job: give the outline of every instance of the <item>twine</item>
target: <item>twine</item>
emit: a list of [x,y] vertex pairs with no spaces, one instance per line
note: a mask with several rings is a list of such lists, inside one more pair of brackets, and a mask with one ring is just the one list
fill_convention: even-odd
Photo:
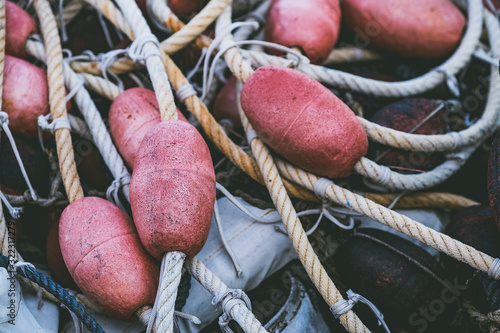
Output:
[[227,288],[223,293],[217,294],[213,297],[212,302],[213,305],[216,305],[221,307],[223,313],[219,318],[218,322],[221,329],[224,333],[233,333],[229,326],[229,322],[234,319],[232,313],[233,308],[237,306],[242,305],[246,307],[250,312],[252,308],[250,300],[246,294],[240,289],[231,289]]
[[356,293],[349,289],[347,292],[348,300],[343,299],[331,306],[330,310],[336,319],[341,315],[349,311],[359,302],[366,304],[375,315],[378,320],[378,324],[383,327],[386,332],[390,333],[390,331],[384,320],[384,317],[381,311],[370,301],[361,295]]

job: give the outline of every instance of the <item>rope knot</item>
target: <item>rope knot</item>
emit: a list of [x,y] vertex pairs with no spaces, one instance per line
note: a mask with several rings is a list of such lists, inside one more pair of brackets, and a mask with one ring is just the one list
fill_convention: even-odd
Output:
[[51,115],[52,114],[50,114],[44,115],[40,115],[38,118],[38,125],[41,129],[45,131],[49,131],[52,134],[54,134],[56,130],[64,128],[71,130],[70,121],[66,118],[60,118],[54,119],[50,124],[48,121]]
[[334,185],[334,183],[330,180],[326,178],[322,177],[321,176],[314,184],[314,192],[317,197],[324,203],[328,202],[326,198],[326,192],[330,185]]
[[6,112],[2,111],[0,111],[0,124],[3,128],[4,125],[8,126],[9,122],[8,115]]
[[36,271],[36,267],[31,263],[20,260],[18,260],[14,265],[14,266],[17,272],[18,268],[20,270],[26,275],[26,270],[29,269],[32,271]]
[[147,59],[151,56],[159,56],[159,53],[145,47],[149,43],[154,45],[156,49],[159,48],[159,42],[156,36],[152,34],[143,34],[138,36],[134,42],[130,46],[128,50],[128,56],[135,62],[145,65]]
[[121,203],[119,199],[118,193],[121,188],[126,185],[130,184],[131,178],[130,174],[126,173],[119,177],[114,180],[108,188],[106,192],[106,194],[107,200],[115,204],[120,208],[125,211],[125,209]]
[[234,307],[238,305],[242,305],[247,307],[251,311],[252,308],[250,300],[246,294],[240,289],[232,289],[228,288],[223,292],[214,296],[212,300],[212,305],[220,305],[222,309],[223,313],[219,318],[219,323],[221,330],[225,333],[232,333],[232,331],[229,327],[229,323],[233,318],[231,312]]
[[12,206],[5,196],[1,190],[0,193],[0,200],[1,198],[0,206],[2,201],[3,202],[7,208],[12,218],[16,220],[20,218],[23,211],[23,208],[21,207],[16,207]]
[[120,89],[124,90],[124,84],[120,77],[111,70],[110,71],[110,66],[120,57],[127,54],[127,50],[121,49],[115,49],[117,50],[112,50],[106,53],[99,54],[96,59],[100,64],[101,70],[103,76],[106,80],[110,81],[108,74],[113,78]]
[[375,315],[378,320],[378,324],[384,328],[386,332],[390,333],[389,329],[384,321],[384,317],[381,311],[370,301],[361,295],[356,293],[351,290],[348,290],[347,293],[348,300],[343,299],[339,301],[330,307],[330,310],[336,319],[342,315],[349,311],[359,302],[361,302],[367,305]]
[[197,95],[197,93],[191,84],[187,83],[186,84],[179,88],[176,92],[176,96],[183,102],[189,97],[192,96]]

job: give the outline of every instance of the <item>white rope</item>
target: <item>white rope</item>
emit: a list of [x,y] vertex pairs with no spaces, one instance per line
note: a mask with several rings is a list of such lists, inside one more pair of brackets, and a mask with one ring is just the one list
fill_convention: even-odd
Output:
[[[216,189],[222,192],[238,209],[256,221],[262,223],[266,223],[270,224],[274,223],[281,222],[281,218],[279,216],[265,219],[257,216],[244,207],[230,192],[219,183],[216,183]],[[276,211],[270,209],[264,214],[268,216],[268,213],[277,213]]]
[[159,42],[156,36],[150,33],[146,33],[138,36],[130,46],[128,50],[128,56],[135,62],[140,64],[145,65],[148,58],[152,56],[160,56],[158,52],[153,52],[149,49],[145,47],[148,43],[152,44],[157,48],[159,48]]
[[5,196],[1,190],[0,193],[0,197],[2,202],[4,203],[8,210],[12,218],[16,219],[16,220],[20,218],[22,211],[23,213],[23,208],[21,207],[13,207],[10,203]]
[[150,333],[156,318],[156,331],[161,332],[173,332],[174,323],[173,323],[175,308],[175,302],[177,294],[177,290],[181,279],[183,262],[184,262],[186,256],[184,253],[177,251],[173,251],[165,254],[162,260],[160,271],[160,277],[157,294],[153,308],[153,315],[150,317],[147,328],[147,333]]
[[[443,82],[443,75],[441,75],[435,70],[427,73],[421,76],[407,81],[397,82],[386,82],[369,79],[340,71],[327,68],[315,65],[305,65],[301,67],[301,71],[321,82],[345,89],[361,92],[369,95],[391,97],[402,97],[414,95],[433,89]],[[468,19],[467,29],[462,39],[461,43],[453,55],[444,63],[439,68],[452,74],[456,74],[468,63],[473,52],[479,40],[481,34],[483,22],[483,7],[480,0],[470,0],[468,3]],[[282,58],[272,56],[259,52],[255,52],[243,50],[242,52],[245,57],[250,59],[253,64],[258,67],[270,64],[275,64],[282,65],[286,60]]]
[[97,58],[100,64],[101,70],[103,76],[106,80],[110,81],[108,75],[110,75],[115,81],[118,87],[122,90],[124,90],[124,86],[123,82],[119,77],[119,76],[109,69],[112,63],[116,60],[121,56],[127,54],[127,50],[121,49],[116,49],[103,54],[98,54]]
[[114,47],[109,30],[107,25],[105,21],[104,22],[104,17],[101,11],[99,10],[95,11],[97,12],[98,20],[104,33],[105,39],[108,45],[108,47],[112,49]]
[[236,271],[238,277],[242,277],[243,275],[243,271],[240,264],[239,263],[235,254],[232,250],[227,241],[224,235],[224,233],[223,229],[219,212],[218,203],[216,199],[214,206],[214,216],[219,233],[222,242],[225,249],[231,260]]
[[[172,32],[168,29],[166,27],[161,21],[160,17],[155,14],[159,14],[156,10],[152,8],[155,4],[155,2],[153,1],[147,1],[146,4],[146,11],[148,16],[151,20],[154,26],[160,30],[170,35]],[[166,5],[162,6],[161,5],[162,16],[164,19],[168,18],[171,14],[172,13],[170,8]]]
[[385,322],[384,317],[381,311],[370,301],[364,297],[356,293],[351,290],[348,290],[347,293],[348,300],[343,299],[339,301],[330,307],[330,310],[336,319],[343,314],[349,311],[353,308],[356,303],[361,302],[365,304],[370,308],[377,318],[379,326],[383,326],[384,330],[389,333],[391,333]]
[[493,66],[498,67],[500,66],[499,62],[495,58],[491,56],[491,54],[486,53],[482,48],[478,48],[473,54],[475,57]]
[[[310,229],[306,231],[306,235],[309,236],[318,228],[322,220],[323,216],[325,217],[340,228],[346,230],[351,230],[355,227],[355,222],[353,216],[363,216],[360,214],[349,210],[346,212],[342,213],[340,208],[332,208],[329,203],[323,203],[322,208],[320,209],[313,209],[301,212],[296,215],[300,217],[301,216],[308,215],[311,213],[320,213],[319,217],[315,223]],[[348,224],[341,223],[338,218],[348,219]]]
[[179,88],[176,92],[176,95],[183,103],[188,97],[192,96],[197,95],[197,93],[191,84],[188,83],[183,86]]
[[186,76],[187,81],[191,81],[191,79],[199,70],[202,64],[208,50],[208,48],[207,47],[203,47],[201,51],[201,55],[196,64],[193,68],[194,69],[190,70]]
[[0,111],[0,123],[1,127],[4,131],[7,136],[19,166],[22,174],[24,178],[29,190],[33,200],[37,200],[38,198],[36,192],[32,186],[19,153],[12,134],[8,126],[9,122],[8,115],[5,111]]
[[[151,318],[153,314],[153,308],[149,308],[141,313],[138,318],[141,323],[145,326],[147,327]],[[201,320],[197,317],[180,311],[174,311],[174,315],[177,317],[183,318],[195,324],[201,324]],[[154,322],[154,317],[153,320]]]
[[[203,84],[202,95],[201,99],[203,100],[206,96],[208,88],[207,77],[208,77],[209,63],[210,57],[213,53],[219,46],[226,36],[227,37],[234,29],[244,26],[254,27],[256,29],[260,26],[255,22],[238,22],[232,24],[224,31],[216,36],[216,38],[212,41],[205,54],[205,57],[203,69]],[[215,57],[212,63],[217,62]]]
[[397,195],[389,205],[387,208],[388,209],[392,210],[400,199],[405,195],[408,193],[405,191]]
[[[290,48],[286,47],[282,45],[270,42],[257,40],[242,40],[240,41],[236,41],[227,44],[218,51],[213,60],[208,73],[208,78],[205,77],[206,74],[204,66],[203,88],[203,92],[202,99],[206,96],[207,90],[211,83],[213,79],[215,68],[215,64],[230,48],[242,45],[258,45],[279,50],[284,52],[288,55],[294,57],[291,59],[289,59],[288,64],[293,64],[296,69],[303,64],[310,64],[310,60],[299,52]],[[247,25],[254,25],[256,22],[241,22]],[[226,36],[222,35],[222,39]]]
[[59,0],[58,6],[59,4],[59,10],[58,17],[60,22],[61,34],[61,40],[62,42],[66,42],[68,39],[66,28],[64,20],[63,12],[64,12],[63,8],[63,4],[64,0]]
[[[66,95],[65,100],[66,103],[74,97],[78,91],[79,90],[85,85],[85,81],[82,79],[81,79],[79,84],[72,87],[71,91]],[[61,118],[56,119],[57,120]]]
[[230,333],[234,332],[229,328],[229,323],[233,318],[231,312],[234,307],[238,305],[242,305],[246,307],[250,312],[252,308],[250,300],[246,294],[240,289],[233,289],[227,288],[223,293],[217,294],[213,297],[212,302],[213,305],[219,305],[221,308],[223,313],[219,318],[219,323],[221,330],[225,333]]
[[50,113],[46,115],[40,115],[38,118],[38,127],[42,130],[47,131],[53,134],[59,129],[66,129],[71,130],[71,126],[69,120],[66,118],[59,118],[55,119],[50,123],[47,121],[50,119],[51,115]]
[[456,97],[460,97],[460,89],[458,81],[455,75],[450,72],[450,71],[443,67],[439,67],[432,70],[443,74],[445,78],[445,81],[448,87],[452,94]]
[[118,207],[124,211],[126,211],[125,207],[123,205],[120,200],[119,195],[119,191],[125,186],[130,184],[131,178],[129,172],[125,173],[121,176],[115,179],[108,188],[106,192],[106,194],[107,200],[113,203],[118,206]]
[[496,280],[499,280],[500,278],[500,259],[498,258],[496,258],[493,262],[489,269],[488,274],[491,277]]

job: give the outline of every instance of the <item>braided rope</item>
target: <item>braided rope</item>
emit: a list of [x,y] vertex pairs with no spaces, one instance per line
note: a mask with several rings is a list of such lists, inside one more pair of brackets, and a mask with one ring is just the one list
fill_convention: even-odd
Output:
[[[324,268],[321,264],[310,243],[289,197],[287,193],[273,159],[268,149],[259,138],[256,138],[249,143],[264,178],[269,181],[266,184],[274,204],[278,212],[282,219],[289,236],[302,264],[318,290],[329,306],[332,306],[343,298]],[[353,312],[350,310],[339,317],[339,318],[344,327],[350,332],[368,332],[368,330]],[[241,114],[243,125],[247,134],[253,130],[245,115]]]
[[[97,109],[87,90],[79,88],[74,97],[74,99],[80,110],[89,128],[92,138],[103,158],[105,163],[108,167],[115,179],[130,175],[116,147],[113,142],[99,111]],[[67,63],[63,63],[66,85],[69,91],[81,84],[81,78],[75,73],[71,69]],[[26,49],[29,54],[42,61],[45,61],[45,56],[43,52],[43,47],[42,43],[28,40],[26,44]],[[123,193],[128,201],[128,184],[122,187]]]
[[[169,84],[168,79],[161,60],[161,53],[158,46],[148,40],[144,40],[144,43],[138,45],[139,51],[146,64],[154,89],[159,104],[159,108],[162,120],[173,119],[177,119],[177,113],[173,95]],[[153,36],[150,29],[140,11],[136,3],[132,1],[122,0],[116,0],[119,6],[130,25],[137,39],[133,42],[138,42],[141,38]]]
[[[62,16],[62,20],[65,25],[66,25],[72,21],[83,8],[84,3],[80,0],[74,0],[70,2],[63,8]],[[58,19],[58,24],[60,23]]]
[[[263,181],[254,159],[227,137],[226,133],[213,117],[204,104],[196,95],[185,99],[184,103],[186,104],[188,109],[202,126],[205,132],[214,144],[236,165],[255,180],[263,184]],[[463,197],[449,193],[442,193],[429,192],[425,193],[418,193],[402,197],[398,202],[396,208],[403,208],[441,207],[445,208],[458,209],[478,204],[478,203]],[[85,80],[87,88],[111,100],[115,99],[122,91],[121,89],[111,82],[99,77],[88,74],[79,74],[79,76]],[[164,58],[168,76],[174,90],[186,85],[188,81],[173,61],[169,58]],[[306,201],[319,202],[318,198],[311,192],[295,184],[285,181],[284,183],[289,195]],[[387,206],[393,201],[396,195],[388,194],[376,194],[366,193],[365,196],[375,202]]]
[[[460,147],[468,146],[484,137],[489,135],[496,129],[498,116],[495,109],[487,107],[480,120],[469,128],[459,133],[459,137],[453,134],[431,135],[411,134],[388,128],[369,121],[361,117],[358,118],[367,133],[368,137],[376,142],[396,148],[415,151],[430,152],[439,152],[452,151]],[[267,64],[286,65],[287,59],[276,57],[252,51],[242,50],[242,54],[250,60],[259,59],[259,66]],[[500,50],[500,31],[494,25],[498,25],[491,13],[485,10],[485,20],[489,28],[488,29],[490,41],[493,50]],[[490,84],[490,93],[497,93],[499,83],[497,76]],[[310,73],[305,70],[311,65],[302,65],[297,68],[310,76]],[[418,94],[420,91],[413,91],[411,95]],[[311,75],[314,79],[319,78]],[[498,54],[495,59],[498,60]]]
[[[209,46],[211,42],[211,38],[200,35],[220,14],[224,7],[228,5],[229,0],[211,0],[203,10],[198,14],[186,25],[175,16],[169,9],[164,1],[158,0],[149,0],[148,5],[151,12],[157,20],[161,21],[164,25],[175,33],[160,44],[161,49],[168,54],[176,52],[194,40],[197,46],[201,49]],[[133,35],[128,33],[131,29],[127,21],[124,21],[121,13],[111,1],[107,0],[86,0],[110,20],[115,26],[128,35],[131,40],[134,40]],[[71,64],[72,69],[79,73],[86,73],[96,75],[102,75],[99,62],[89,62],[73,61]],[[137,69],[135,64],[131,59],[123,58],[115,61],[109,66],[109,70],[116,74],[123,74]]]
[[[500,83],[500,76],[496,68],[492,67],[491,82],[489,96],[485,111],[481,120],[474,126],[464,131],[470,135],[472,131],[473,136],[469,136],[467,141],[461,140],[465,143],[469,144],[473,143],[473,146],[458,150],[447,160],[442,164],[431,171],[416,175],[406,175],[395,172],[388,172],[389,168],[381,166],[366,158],[362,158],[355,167],[354,171],[374,181],[383,185],[392,190],[403,190],[416,191],[434,186],[444,181],[453,175],[459,168],[463,166],[472,153],[474,149],[486,139],[488,135],[493,132],[497,125],[497,110],[500,104],[500,94],[498,90]],[[500,28],[497,21],[492,14],[486,12],[486,21],[492,44],[496,48],[500,48]],[[456,134],[450,134],[442,136],[432,136],[414,135],[405,133],[401,136],[422,137],[430,142],[430,138],[435,137],[443,137],[453,141],[453,147],[457,146]],[[242,60],[240,57],[235,60],[235,67]],[[417,139],[409,139],[405,142],[418,142]],[[391,130],[393,133],[398,131]],[[463,134],[458,137],[462,138]]]
[[[66,306],[71,311],[82,321],[91,332],[96,333],[103,333],[104,331],[87,310],[80,302],[71,295],[65,289],[55,282],[43,274],[37,271],[35,267],[32,264],[19,261],[15,265],[17,273],[23,277],[26,278],[35,283],[49,292],[62,304]],[[9,264],[9,259],[4,256],[0,256],[0,266],[6,268]]]
[[[203,9],[184,26],[161,43],[162,50],[168,54],[172,54],[181,49],[201,35],[203,31],[205,31],[209,25],[213,23],[226,7],[230,4],[231,0],[211,0]],[[168,22],[168,17],[164,17],[167,13],[168,8],[165,1],[157,0],[149,0],[147,4],[151,6],[151,12],[156,16],[159,21],[164,22]],[[205,48],[209,46],[206,44],[211,42],[211,40],[206,38],[203,42]]]
[[[0,253],[5,256],[11,255],[12,251],[9,251],[9,248],[13,248],[14,255],[16,259],[23,260],[15,247],[11,245],[11,242],[9,242],[9,232],[7,224],[3,210],[3,205],[4,204],[0,203]],[[2,108],[3,80],[4,72],[5,48],[5,0],[0,0],[0,111]]]
[[[152,0],[147,2],[148,9],[153,19],[159,22],[169,30],[175,33],[180,32],[187,25],[177,18],[177,17],[169,8],[164,1]],[[208,47],[211,42],[211,38],[200,34],[204,31],[202,29],[195,37],[194,44],[200,49]],[[198,15],[205,11],[206,14],[205,9],[202,9],[199,14],[192,18],[188,24],[194,26],[198,25]],[[206,5],[215,8],[220,6],[221,2],[217,3],[218,2],[212,0]],[[164,43],[166,44],[167,40],[162,42],[162,48]],[[181,36],[185,33],[182,33],[178,36]],[[174,37],[174,40],[178,38],[180,37]]]
[[[225,155],[245,172],[249,173],[257,168],[254,159],[229,139],[223,129],[216,121],[199,98],[194,96],[185,100],[188,109],[195,117],[209,137]],[[459,209],[479,204],[474,201],[455,194],[447,193],[427,192],[425,193],[419,193],[403,196],[396,205],[396,208],[411,208],[438,207],[454,209]],[[87,74],[80,74],[78,75],[86,81],[86,87],[99,94],[111,100],[115,98],[121,93],[121,89],[114,84],[99,77]],[[171,59],[167,58],[165,64],[168,76],[173,88],[176,90],[188,82],[182,73]],[[305,200],[315,202],[320,202],[312,192],[287,181],[285,185],[290,195]],[[390,205],[397,195],[391,194],[386,194],[364,193],[365,197],[379,204],[386,206]],[[254,173],[249,176],[256,176],[256,180],[263,183],[260,173]]]
[[113,83],[101,77],[89,74],[78,74],[79,77],[85,81],[85,84],[88,89],[112,101],[119,96],[123,91],[122,89]]
[[500,310],[497,310],[484,314],[476,308],[471,304],[467,302],[464,302],[463,305],[473,322],[476,322],[481,329],[485,332],[494,333],[498,333],[498,328],[500,324]]
[[[264,184],[264,182],[257,165],[253,159],[240,147],[233,142],[228,136],[224,130],[211,114],[201,99],[197,95],[193,95],[186,98],[184,102],[188,109],[202,126],[207,135],[215,144],[222,153],[232,162],[239,167],[252,178],[262,184]],[[164,64],[170,81],[174,89],[177,90],[190,83],[189,82],[171,58],[165,55],[163,58]],[[306,192],[301,188],[286,181],[287,190],[294,196],[309,201],[315,201],[314,194]]]
[[[443,252],[477,269],[488,272],[493,262],[493,258],[487,255],[449,237],[424,226],[419,223],[368,200],[347,190],[333,184],[326,190],[326,195],[328,199],[359,212],[375,220],[385,224]],[[277,160],[277,165],[284,176],[305,187],[310,190],[314,190],[314,184],[318,177],[287,164]],[[251,69],[244,61],[236,48],[231,48],[226,54],[226,61],[234,73],[240,80],[244,81],[248,76]],[[498,23],[488,17],[486,21],[489,29],[494,29],[498,28]],[[225,13],[220,17],[218,22],[223,20],[230,21],[230,15]],[[490,102],[493,104],[497,102]]]
[[[434,70],[420,77],[411,80],[400,82],[386,82],[369,79],[316,65],[302,65],[299,70],[321,82],[341,88],[381,97],[402,97],[415,95],[427,91],[436,87],[445,80],[444,75]],[[474,50],[478,43],[482,31],[483,15],[483,8],[481,0],[470,0],[468,3],[468,24],[467,29],[460,45],[452,56],[444,63],[438,67],[451,75],[455,75],[459,71],[468,63]],[[277,57],[269,56],[259,52],[246,51],[242,53],[257,67],[269,64],[281,64],[282,60]]]
[[155,304],[155,307],[158,307],[158,313],[156,323],[156,330],[159,332],[173,332],[174,328],[174,324],[173,320],[177,293],[182,275],[182,267],[186,256],[183,252],[174,251],[166,254],[162,260],[162,269],[160,274],[162,274],[158,292],[159,297],[155,302],[160,304]]
[[[401,214],[395,212],[337,185],[332,182],[327,188],[325,192],[325,198],[360,213],[407,235],[479,270],[488,272],[495,259],[490,256],[485,254],[448,236],[434,230]],[[314,185],[320,178],[312,174],[299,169],[281,161],[277,161],[277,167],[283,175],[304,186],[309,189],[314,189]]]
[[[449,193],[431,192],[426,192],[422,193],[417,193],[401,196],[393,208],[399,209],[418,208],[427,208],[436,207],[459,210],[468,207],[481,204],[480,203],[462,196]],[[399,196],[396,194],[386,194],[364,193],[364,197],[382,206],[388,206]]]
[[[228,287],[199,260],[194,258],[186,261],[185,267],[198,282],[211,294],[215,296],[223,295],[228,292]],[[243,304],[245,303],[235,303],[235,305],[226,310],[229,310],[227,314],[237,322],[246,333],[266,333],[267,331],[249,309]]]
[[[165,53],[158,49],[158,45],[154,45],[146,40],[140,47],[142,53],[157,97],[162,121],[173,119],[177,119],[177,110],[174,102],[174,98],[168,80],[161,58]],[[158,315],[156,323],[157,329],[161,328],[161,332],[173,332],[175,304],[175,300],[181,277],[181,269],[177,269],[167,273],[162,272],[162,283],[160,287],[159,294],[155,303],[155,308],[158,307]],[[140,38],[152,36],[151,31],[144,18],[141,14],[136,3],[124,0],[117,0],[117,2],[132,28],[137,38],[134,43],[139,42]],[[168,259],[169,267],[167,268],[181,267],[184,261],[184,257],[175,253],[166,254],[164,260]]]
[[[45,50],[47,57],[47,74],[49,90],[49,101],[52,119],[67,118],[63,69],[62,60],[63,62],[62,51],[56,21],[53,13],[47,0],[35,0],[34,5],[39,18],[44,41],[45,41]],[[60,128],[55,133],[59,163],[61,174],[68,198],[70,202],[83,198],[83,194],[76,168],[70,130],[66,128]]]
[[[302,264],[316,287],[329,306],[333,305],[344,298],[328,275],[314,251],[309,241],[285,188],[275,163],[268,149],[259,138],[255,136],[253,140],[248,139],[251,148],[270,194],[272,200],[283,222],[294,247]],[[220,48],[230,47],[225,54],[225,60],[229,67],[241,82],[245,82],[253,72],[252,68],[245,62],[237,49],[231,45],[232,37],[228,36],[222,41]],[[339,316],[341,324],[350,332],[370,332],[353,311],[350,310]],[[217,20],[216,29],[216,35],[225,30],[231,23],[231,12],[228,7]],[[244,113],[240,112],[243,126],[247,136],[254,131]]]

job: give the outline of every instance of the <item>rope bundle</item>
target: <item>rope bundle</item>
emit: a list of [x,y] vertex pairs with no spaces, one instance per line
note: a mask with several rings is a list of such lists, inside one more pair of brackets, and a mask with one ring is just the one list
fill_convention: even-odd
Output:
[[[301,261],[313,282],[330,307],[347,302],[328,275],[314,252],[290,199],[291,196],[310,201],[327,201],[344,206],[389,226],[497,278],[500,274],[499,261],[489,256],[374,202],[388,205],[395,197],[390,195],[358,195],[326,179],[317,177],[273,156],[267,147],[256,134],[240,106],[240,115],[254,158],[235,144],[209,112],[189,81],[169,56],[193,42],[202,49],[214,41],[201,33],[217,19],[216,36],[224,36],[215,47],[224,51],[224,60],[237,79],[244,83],[253,72],[251,65],[258,67],[269,64],[286,65],[290,60],[255,51],[238,49],[232,35],[227,33],[231,25],[231,0],[212,0],[185,25],[169,10],[164,1],[148,0],[148,10],[156,24],[175,33],[160,43],[153,34],[134,1],[117,0],[118,7],[108,0],[85,0],[134,42],[127,51],[128,56],[112,62],[106,69],[116,74],[128,73],[146,65],[158,100],[162,120],[177,119],[173,90],[205,131],[208,137],[227,158],[255,180],[266,185]],[[109,197],[117,198],[116,192],[120,189],[127,200],[129,174],[87,89],[95,91],[111,100],[120,95],[120,88],[103,78],[102,63],[94,61],[63,61],[56,20],[47,0],[35,0],[34,5],[40,20],[43,42],[29,39],[26,46],[28,53],[47,64],[52,125],[55,135],[62,178],[70,203],[84,196],[76,169],[65,105],[64,82],[69,91],[74,91],[74,99],[82,113],[95,143],[115,179]],[[355,172],[391,190],[416,191],[432,187],[444,181],[460,169],[478,146],[498,128],[500,121],[496,112],[500,107],[500,75],[497,67],[492,67],[488,99],[483,115],[474,125],[460,132],[440,135],[421,135],[404,133],[375,124],[358,117],[370,139],[390,147],[421,152],[448,152],[446,161],[431,171],[416,175],[403,175],[364,157],[355,167]],[[297,69],[321,82],[337,87],[380,97],[406,97],[429,91],[456,74],[466,66],[478,44],[484,19],[493,56],[497,62],[500,58],[500,26],[495,17],[483,8],[480,0],[468,0],[469,24],[460,46],[447,62],[423,76],[406,82],[386,83],[360,77],[320,66],[297,62]],[[249,303],[244,293],[229,288],[195,258],[187,261],[184,266],[202,285],[214,295],[214,303],[222,306],[224,313],[220,322],[224,328],[230,319],[235,319],[246,332],[266,332],[251,312]],[[168,292],[157,297],[160,318],[155,319],[162,331],[172,331],[175,297],[182,270],[174,259],[160,287]],[[339,320],[349,332],[369,332],[353,311],[351,306],[338,313]],[[475,204],[463,198],[441,194],[423,194],[419,202],[440,200],[454,207]],[[78,6],[72,2],[66,7],[64,21],[68,21]],[[0,39],[4,39],[5,30],[0,28]],[[5,229],[5,219],[2,218],[1,232]],[[354,57],[360,57],[359,53],[349,52]],[[6,253],[4,240],[1,253]],[[368,53],[366,57],[378,57]]]

